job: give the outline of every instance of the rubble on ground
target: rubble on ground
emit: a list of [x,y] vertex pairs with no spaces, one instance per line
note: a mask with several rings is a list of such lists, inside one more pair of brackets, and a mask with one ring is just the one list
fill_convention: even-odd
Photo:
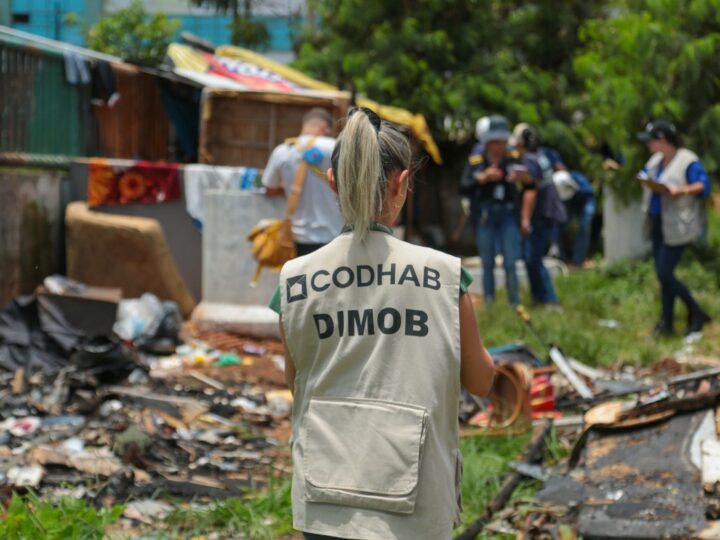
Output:
[[[243,494],[266,485],[272,476],[287,476],[289,469],[290,414],[293,400],[285,385],[283,347],[278,341],[253,339],[220,333],[201,334],[187,324],[179,331],[176,307],[150,300],[160,318],[149,333],[127,319],[119,329],[134,333],[131,340],[122,341],[109,331],[115,321],[111,320],[104,335],[88,337],[58,309],[41,305],[35,295],[14,303],[0,315],[0,353],[8,361],[0,364],[0,499],[5,504],[13,493],[31,489],[48,498],[70,494],[99,506],[135,501],[127,507],[126,516],[144,523],[168,512],[168,501],[210,501]],[[69,333],[73,341],[63,350],[56,336],[66,340]],[[49,308],[53,323],[48,333],[46,322]],[[43,349],[31,345],[36,339]]]

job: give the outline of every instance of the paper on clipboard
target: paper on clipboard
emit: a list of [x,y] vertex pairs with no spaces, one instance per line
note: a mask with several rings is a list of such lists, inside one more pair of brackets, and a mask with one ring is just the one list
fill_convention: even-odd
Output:
[[665,184],[656,180],[651,179],[643,170],[637,177],[641,184],[651,190],[651,191],[665,195],[669,195],[670,193],[669,187]]

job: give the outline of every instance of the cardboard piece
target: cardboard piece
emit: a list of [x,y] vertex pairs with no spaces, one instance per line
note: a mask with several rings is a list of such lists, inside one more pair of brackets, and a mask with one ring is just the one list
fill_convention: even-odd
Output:
[[43,286],[36,288],[37,297],[42,308],[48,308],[60,313],[69,324],[83,334],[89,337],[103,336],[112,337],[112,328],[116,319],[118,304],[122,297],[122,290],[117,288],[93,287],[89,286],[78,293],[71,293],[67,292],[58,294],[52,293]]

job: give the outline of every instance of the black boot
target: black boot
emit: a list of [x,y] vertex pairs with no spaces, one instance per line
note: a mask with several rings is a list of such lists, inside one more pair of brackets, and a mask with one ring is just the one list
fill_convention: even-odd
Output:
[[653,333],[654,337],[666,337],[675,336],[675,332],[672,325],[668,325],[662,321],[659,321],[655,326]]
[[693,333],[701,331],[703,326],[711,321],[711,317],[700,308],[696,307],[690,311],[688,318],[688,325],[685,334],[686,336]]

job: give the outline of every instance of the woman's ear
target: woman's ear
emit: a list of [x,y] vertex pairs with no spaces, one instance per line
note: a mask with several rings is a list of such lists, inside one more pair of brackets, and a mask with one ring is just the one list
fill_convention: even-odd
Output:
[[409,174],[410,174],[408,169],[403,169],[400,173],[397,178],[396,192],[394,193],[397,195],[401,194],[406,195],[409,187]]
[[338,193],[337,188],[336,182],[334,176],[332,168],[328,168],[327,173],[327,175],[331,189],[337,194]]

